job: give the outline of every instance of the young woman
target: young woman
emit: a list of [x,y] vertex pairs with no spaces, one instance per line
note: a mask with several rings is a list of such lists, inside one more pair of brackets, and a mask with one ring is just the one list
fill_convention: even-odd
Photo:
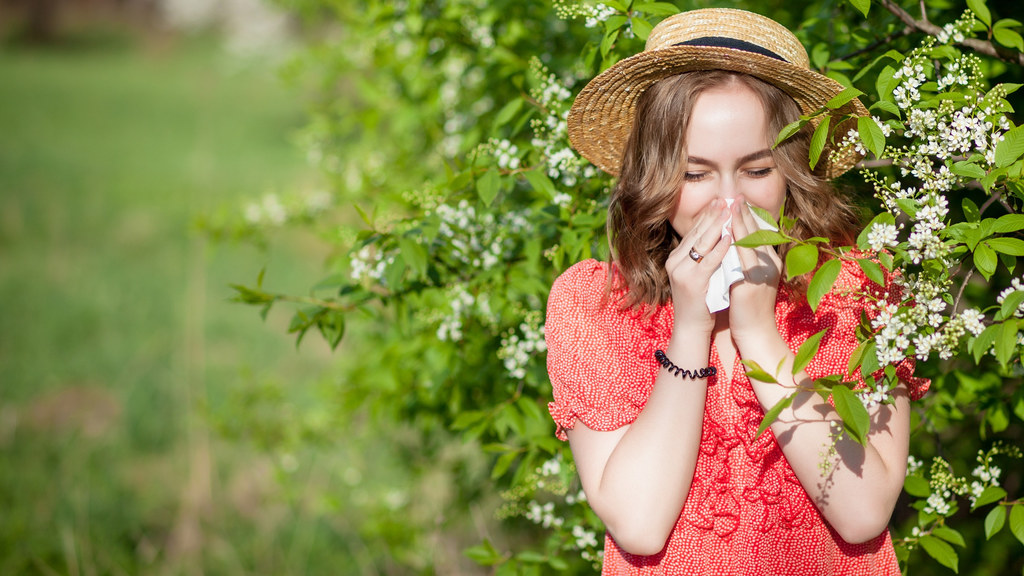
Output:
[[[805,112],[817,110],[843,87],[809,69],[805,50],[788,30],[768,18],[740,10],[706,9],[671,16],[654,29],[642,54],[623,60],[594,79],[578,96],[569,115],[570,138],[582,155],[619,179],[610,201],[608,225],[614,262],[582,261],[565,272],[552,287],[547,313],[548,366],[555,393],[549,408],[561,438],[569,440],[587,499],[607,528],[603,574],[899,574],[898,565],[886,527],[903,484],[908,448],[910,398],[923,394],[928,383],[912,379],[912,366],[898,366],[901,379],[892,403],[875,407],[866,447],[844,438],[832,447],[838,417],[830,403],[808,390],[815,377],[846,373],[862,309],[870,315],[874,301],[857,294],[887,295],[852,266],[844,264],[835,289],[811,312],[800,279],[782,283],[782,259],[773,247],[735,248],[733,242],[762,226],[747,204],[797,218],[801,237],[824,236],[838,245],[851,241],[857,219],[826,181],[852,167],[858,157],[826,151],[816,172],[808,169],[809,128],[774,149],[772,145],[781,128]],[[819,353],[805,369],[792,376],[795,350],[810,336],[827,327]],[[765,411],[796,390],[795,400],[762,437],[754,438]],[[749,380],[739,359],[754,361],[780,380],[772,384]],[[722,284],[722,264],[732,250],[742,272],[738,282]],[[867,114],[856,99],[846,110]]]

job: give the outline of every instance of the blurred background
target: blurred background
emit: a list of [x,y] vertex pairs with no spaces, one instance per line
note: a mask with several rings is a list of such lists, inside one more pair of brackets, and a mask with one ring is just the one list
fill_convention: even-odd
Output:
[[411,486],[401,430],[369,432],[355,410],[341,410],[323,398],[334,396],[343,359],[317,337],[295,347],[286,311],[272,311],[263,321],[248,308],[231,303],[230,283],[253,279],[265,266],[281,291],[300,292],[320,278],[327,249],[308,232],[277,230],[272,243],[226,234],[209,239],[218,222],[276,220],[289,199],[302,199],[311,211],[332,202],[295,139],[307,120],[302,86],[286,77],[296,21],[260,0],[0,0],[0,360],[0,574],[372,574],[430,570],[453,574],[468,570],[460,550],[478,540],[478,530],[408,532],[410,517],[434,526],[445,501],[443,461],[432,465],[422,495]]

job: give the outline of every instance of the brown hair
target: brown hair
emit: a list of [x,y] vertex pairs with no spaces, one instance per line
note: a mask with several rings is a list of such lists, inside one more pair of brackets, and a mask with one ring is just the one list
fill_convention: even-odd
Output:
[[[793,99],[776,87],[749,75],[719,70],[684,73],[663,79],[653,85],[639,98],[634,123],[623,154],[621,176],[610,198],[607,226],[609,242],[618,273],[609,286],[615,289],[629,288],[622,306],[631,307],[643,304],[659,305],[667,303],[671,296],[665,261],[679,242],[670,224],[684,180],[686,161],[685,133],[693,107],[701,93],[714,88],[739,83],[751,89],[761,102],[768,118],[768,134],[775,135],[800,116],[800,109]],[[809,124],[773,150],[773,158],[787,185],[785,216],[798,219],[792,234],[801,240],[817,236],[829,238],[834,246],[853,243],[853,226],[858,220],[852,208],[832,187],[819,170],[811,171],[808,166],[808,150],[813,127]],[[796,278],[788,285],[800,292],[806,287],[806,278]],[[780,253],[784,256],[790,246],[781,246]]]

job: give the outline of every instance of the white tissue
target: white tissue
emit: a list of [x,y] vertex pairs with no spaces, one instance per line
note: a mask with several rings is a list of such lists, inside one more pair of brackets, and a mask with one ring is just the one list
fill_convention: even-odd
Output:
[[[706,303],[710,312],[714,313],[728,308],[730,304],[730,289],[732,285],[743,279],[744,275],[736,246],[730,246],[720,266],[711,276],[706,297]],[[763,230],[778,230],[775,226],[763,219],[751,210],[758,227]],[[728,231],[732,220],[731,214],[729,218],[725,223],[722,230],[723,235]],[[725,199],[726,204],[730,207],[735,199]]]

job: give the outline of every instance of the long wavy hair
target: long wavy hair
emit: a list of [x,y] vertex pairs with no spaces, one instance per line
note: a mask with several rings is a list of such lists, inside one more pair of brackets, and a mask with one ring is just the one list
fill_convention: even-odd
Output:
[[[766,111],[769,134],[773,136],[799,117],[800,109],[793,99],[774,86],[749,75],[719,70],[690,72],[666,78],[654,84],[639,98],[634,123],[624,151],[620,178],[610,198],[607,225],[608,238],[617,273],[609,278],[610,289],[628,289],[622,306],[632,307],[644,304],[663,305],[672,298],[665,264],[669,254],[680,241],[669,223],[677,207],[687,164],[685,134],[694,105],[702,93],[722,86],[739,85],[749,87],[758,98]],[[772,151],[775,163],[788,185],[784,214],[797,220],[793,233],[796,238],[805,239],[817,236],[828,238],[835,247],[854,242],[853,228],[859,219],[848,201],[837,192],[818,170],[810,171],[808,164],[808,153],[813,127],[809,124]],[[807,278],[799,277],[788,283],[788,287],[799,292],[806,290]],[[780,246],[780,253],[784,257],[790,246]]]

